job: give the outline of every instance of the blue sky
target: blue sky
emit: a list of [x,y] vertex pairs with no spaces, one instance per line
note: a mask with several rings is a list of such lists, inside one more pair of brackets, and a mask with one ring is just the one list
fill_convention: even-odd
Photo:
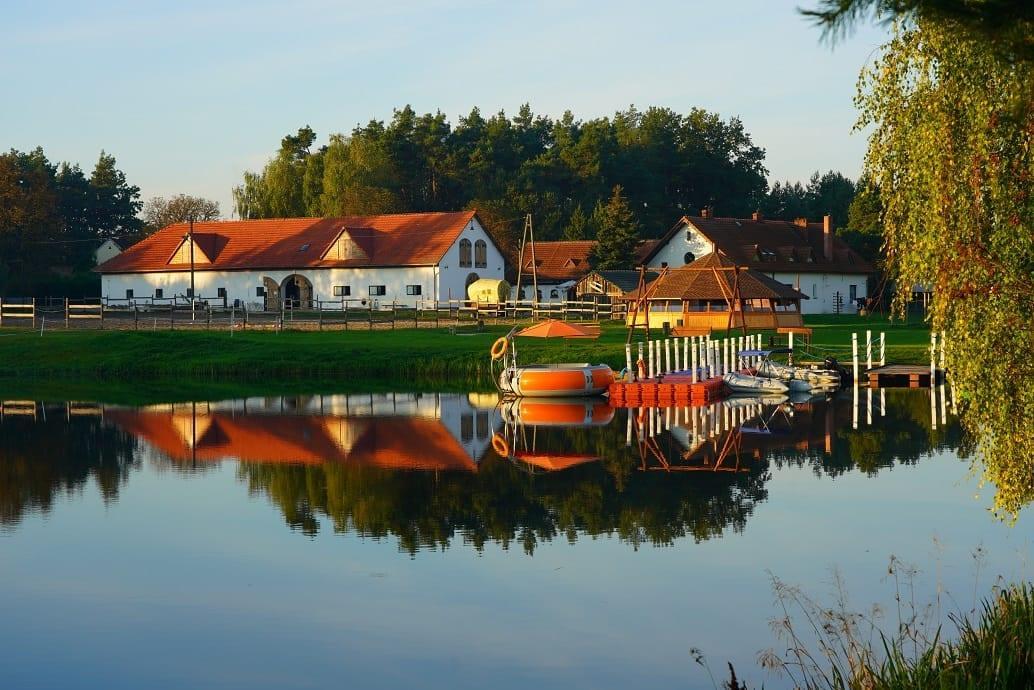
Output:
[[230,2],[61,2],[6,0],[0,12],[1,147],[26,150],[42,144],[51,159],[77,161],[89,170],[102,148],[112,154],[145,197],[183,192],[217,199],[228,217],[232,189],[245,169],[259,169],[285,134],[309,123],[324,142],[330,132],[344,132],[372,118],[389,119],[393,108],[409,103],[419,112],[441,110],[453,120],[478,105],[483,113],[512,112],[528,101],[536,112],[557,115],[569,108],[583,120],[629,106],[663,105],[684,112],[695,106],[741,118],[756,143],[766,149],[770,179],[805,179],[814,169],[837,169],[854,178],[861,168],[865,136],[850,133],[856,117],[853,100],[858,72],[884,38],[881,28],[865,27],[834,48],[822,42],[818,31],[796,13],[794,1],[661,2],[480,2],[456,0],[354,2],[317,0]]

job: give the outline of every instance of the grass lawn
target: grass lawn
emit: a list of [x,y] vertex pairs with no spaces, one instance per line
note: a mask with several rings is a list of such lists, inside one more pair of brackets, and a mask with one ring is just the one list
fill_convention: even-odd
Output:
[[[229,333],[225,331],[49,331],[43,334],[25,330],[0,330],[0,391],[23,387],[28,380],[96,385],[132,387],[132,381],[183,389],[219,381],[261,388],[295,386],[304,382],[312,388],[330,389],[402,382],[411,387],[434,384],[471,385],[488,383],[488,351],[493,341],[508,330],[508,326],[494,326],[481,333],[454,335],[443,329],[408,329],[372,331],[254,331]],[[889,322],[885,317],[828,316],[807,318],[807,325],[813,328],[816,351],[850,361],[851,332],[858,331],[864,360],[864,330],[886,331],[889,363],[926,362],[929,333],[924,323]],[[526,362],[590,361],[607,363],[616,369],[623,368],[626,331],[621,324],[604,324],[599,340],[518,340],[520,359]]]

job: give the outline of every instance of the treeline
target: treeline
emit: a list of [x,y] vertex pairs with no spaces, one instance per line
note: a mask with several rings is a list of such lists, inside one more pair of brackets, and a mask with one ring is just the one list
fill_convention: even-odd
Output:
[[144,223],[136,216],[141,208],[139,188],[128,183],[123,172],[117,168],[115,158],[102,151],[89,177],[77,164],[50,162],[41,148],[25,153],[14,150],[0,155],[0,295],[77,296],[97,294],[99,281],[91,272],[95,250],[106,237],[131,241],[139,237]]
[[568,111],[559,120],[534,114],[527,104],[512,118],[501,112],[487,118],[476,109],[453,124],[440,112],[418,115],[409,105],[395,112],[390,122],[373,120],[347,134],[331,134],[327,145],[316,147],[317,134],[307,126],[283,138],[279,149],[260,172],[246,172],[242,184],[233,190],[236,213],[243,218],[349,215],[477,208],[502,247],[512,248],[517,242],[525,213],[533,213],[538,239],[610,239],[604,235],[615,226],[604,221],[616,213],[630,215],[631,225],[620,226],[621,233],[637,232],[644,238],[659,236],[681,216],[709,206],[722,216],[745,217],[758,209],[771,218],[817,220],[831,212],[838,227],[846,228],[856,184],[839,172],[815,173],[807,184],[787,182],[768,187],[763,148],[756,146],[740,121],[696,108],[684,115],[662,107],[623,110],[610,117],[579,121]]

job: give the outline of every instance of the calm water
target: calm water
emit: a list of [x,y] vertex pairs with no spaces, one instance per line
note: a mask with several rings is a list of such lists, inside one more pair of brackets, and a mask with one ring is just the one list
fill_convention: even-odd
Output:
[[853,604],[892,603],[893,589],[885,574],[891,554],[919,566],[918,591],[924,597],[941,587],[964,609],[989,591],[996,578],[1029,578],[1030,516],[1009,527],[988,514],[993,488],[978,486],[949,410],[925,391],[880,394],[778,404],[758,400],[649,414],[589,404],[497,407],[494,396],[445,394],[343,395],[204,402],[137,408],[89,404],[4,403],[0,429],[0,648],[2,688],[269,688],[302,687],[507,688],[714,687],[688,650],[700,647],[718,676],[729,660],[755,686],[780,687],[787,682],[758,669],[757,652],[778,645],[767,624],[776,614],[769,573],[822,597],[834,567],[844,574]]

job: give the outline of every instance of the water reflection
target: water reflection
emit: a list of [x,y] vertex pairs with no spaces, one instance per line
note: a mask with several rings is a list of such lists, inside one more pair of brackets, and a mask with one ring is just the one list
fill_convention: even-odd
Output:
[[11,526],[30,510],[51,510],[56,495],[79,491],[93,477],[106,499],[115,500],[118,488],[142,462],[198,473],[226,461],[237,462],[237,477],[251,494],[266,497],[291,527],[313,537],[326,529],[395,540],[405,552],[447,547],[458,540],[480,550],[489,541],[533,552],[540,543],[562,537],[574,542],[581,535],[615,535],[635,548],[642,544],[667,545],[684,538],[702,541],[743,529],[757,505],[767,499],[772,464],[810,466],[818,475],[836,476],[856,468],[871,474],[896,462],[913,463],[936,448],[957,448],[962,441],[957,427],[919,392],[881,391],[869,398],[856,431],[860,410],[850,392],[831,399],[732,399],[698,408],[615,410],[604,401],[520,401],[499,407],[495,396],[472,394],[394,394],[282,397],[130,408],[126,407],[3,403],[0,414],[0,521]]

